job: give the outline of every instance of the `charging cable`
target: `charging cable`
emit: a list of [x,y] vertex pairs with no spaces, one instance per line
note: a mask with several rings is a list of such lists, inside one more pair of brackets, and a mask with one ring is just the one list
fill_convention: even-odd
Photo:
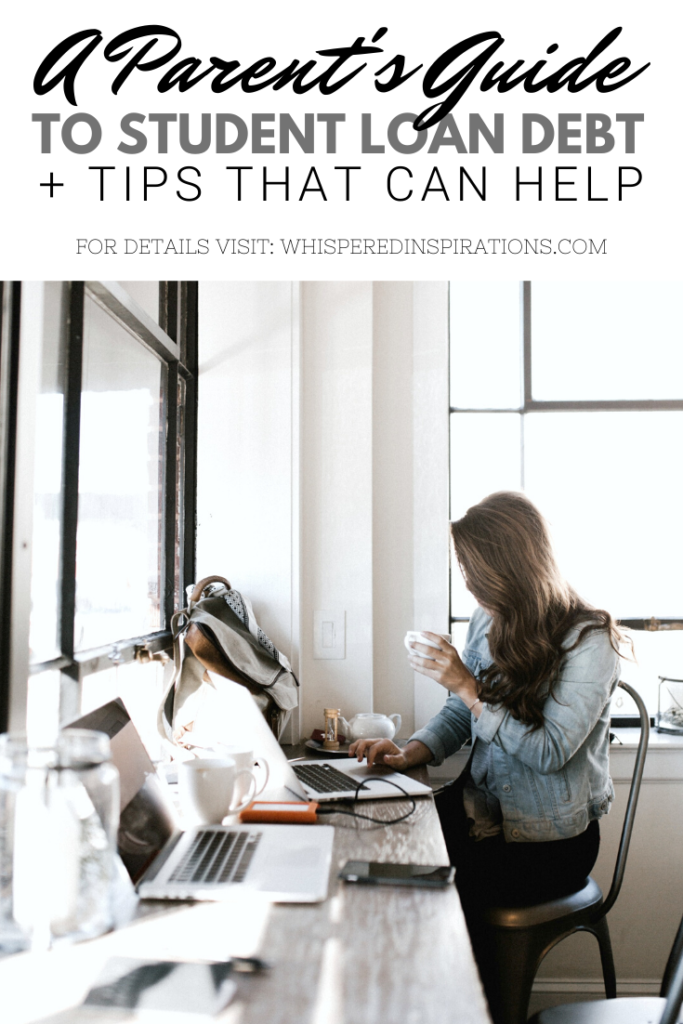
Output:
[[412,806],[409,811],[402,815],[393,819],[387,820],[379,819],[352,810],[340,809],[325,809],[317,808],[317,815],[338,814],[342,814],[356,818],[366,820],[381,825],[394,825],[406,820],[415,812],[417,805],[414,797],[406,792],[399,784],[391,780],[380,777],[367,777],[357,784],[353,802],[354,808],[358,801],[358,795],[360,790],[367,781],[379,781],[387,783],[395,787],[410,801]]

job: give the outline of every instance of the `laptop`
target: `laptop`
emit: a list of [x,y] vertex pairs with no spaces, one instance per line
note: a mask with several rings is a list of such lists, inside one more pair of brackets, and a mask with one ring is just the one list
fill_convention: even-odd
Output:
[[[284,799],[316,800],[320,803],[342,800],[370,800],[432,795],[432,788],[386,766],[369,767],[354,758],[327,760],[320,758],[297,762],[288,762],[283,751],[246,688],[209,672],[215,689],[213,710],[220,725],[222,738],[226,744],[247,742],[253,749],[256,757],[266,758],[270,771],[270,787],[260,798],[269,800]],[[194,740],[201,745],[201,734],[193,733]],[[214,744],[212,749],[220,751],[220,744]],[[210,740],[206,736],[205,744],[210,745]]]
[[71,728],[88,728],[106,733],[111,740],[112,759],[119,772],[121,788],[121,810],[118,837],[119,854],[140,896],[144,898],[217,901],[228,898],[236,889],[264,894],[273,902],[321,902],[327,897],[334,833],[333,827],[321,825],[213,825],[181,830],[166,782],[159,777],[122,701],[117,699],[69,724]]

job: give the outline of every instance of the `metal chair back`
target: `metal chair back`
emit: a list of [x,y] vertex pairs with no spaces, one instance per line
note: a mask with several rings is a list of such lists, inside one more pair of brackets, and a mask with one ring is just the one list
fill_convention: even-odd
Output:
[[679,1014],[683,1001],[683,958],[680,958],[677,968],[673,976],[670,989],[662,1016],[660,1020],[659,1024],[676,1024],[679,1020]]
[[[528,907],[493,907],[485,911],[482,920],[486,970],[496,980],[487,984],[487,993],[492,1004],[492,1015],[497,1024],[522,1024],[526,1022],[530,994],[538,966],[548,951],[560,941],[576,931],[583,930],[594,934],[599,945],[606,995],[609,1000],[616,998],[616,975],[606,915],[614,904],[621,889],[641,785],[650,729],[649,715],[639,694],[627,683],[618,684],[633,698],[639,711],[641,729],[617,856],[610,890],[604,900],[598,884],[590,877],[579,892],[549,902]],[[672,966],[671,975],[678,981],[676,967]]]
[[630,844],[641,785],[650,732],[650,718],[643,701],[637,691],[621,680],[618,685],[627,692],[635,702],[639,712],[641,731],[636,756],[633,774],[613,877],[610,889],[599,910],[596,919],[605,916],[615,903],[622,885],[628,852]]
[[613,1024],[618,1021],[622,1024],[678,1024],[683,1003],[683,922],[682,918],[666,967],[659,999],[650,997],[623,997],[613,1000],[604,1000],[559,1005],[540,1011],[529,1020],[527,1024],[568,1024],[577,1020],[584,1024]]

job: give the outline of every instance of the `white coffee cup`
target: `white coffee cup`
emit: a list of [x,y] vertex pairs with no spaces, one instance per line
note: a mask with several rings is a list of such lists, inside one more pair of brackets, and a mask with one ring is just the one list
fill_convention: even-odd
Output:
[[404,640],[404,645],[409,652],[414,654],[427,660],[436,660],[422,652],[415,651],[410,645],[414,643],[420,643],[436,649],[440,649],[439,644],[427,638],[422,632],[413,630],[406,633]]
[[[229,757],[207,757],[188,760],[178,765],[178,775],[180,803],[184,820],[189,824],[220,824],[229,813],[236,813],[243,809],[254,798],[256,789],[256,780],[250,768],[238,768],[235,760]],[[250,776],[249,791],[240,802],[233,806],[234,795],[237,780],[246,775]]]
[[[253,773],[254,768],[258,768],[261,779],[260,784],[255,772],[256,784],[254,796],[259,796],[267,785],[269,777],[269,765],[265,758],[261,757],[256,759],[252,748],[246,745],[230,744],[219,744],[220,755],[234,760],[238,770],[247,769]],[[235,802],[240,802],[245,796],[249,790],[250,783],[247,775],[242,775],[237,778],[235,786],[234,797]]]

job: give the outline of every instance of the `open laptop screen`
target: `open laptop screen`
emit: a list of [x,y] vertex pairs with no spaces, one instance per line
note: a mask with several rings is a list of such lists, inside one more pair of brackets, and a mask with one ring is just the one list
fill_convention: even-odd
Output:
[[116,699],[71,723],[68,728],[84,728],[103,732],[110,738],[113,761],[119,773],[121,790],[120,821],[118,835],[118,851],[134,884],[154,860],[177,827],[173,807],[164,782],[160,780],[123,702]]

